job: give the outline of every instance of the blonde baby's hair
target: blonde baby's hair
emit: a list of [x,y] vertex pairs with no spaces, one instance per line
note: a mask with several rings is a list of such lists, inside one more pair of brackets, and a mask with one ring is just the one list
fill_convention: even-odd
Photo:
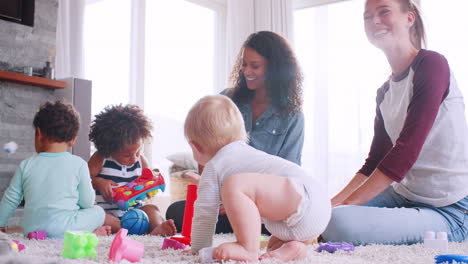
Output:
[[212,95],[201,98],[190,110],[186,118],[184,128],[185,136],[188,141],[194,141],[207,148],[208,151],[215,153],[224,146],[232,142],[239,140],[247,141],[247,135],[245,129],[244,122],[241,114],[237,107],[231,99],[223,95]]

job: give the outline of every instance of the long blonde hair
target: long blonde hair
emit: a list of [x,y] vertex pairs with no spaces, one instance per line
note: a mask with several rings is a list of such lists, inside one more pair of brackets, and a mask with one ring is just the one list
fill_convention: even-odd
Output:
[[410,38],[413,45],[418,49],[424,48],[426,45],[426,38],[424,25],[419,7],[415,4],[413,0],[397,0],[400,4],[401,10],[405,12],[413,12],[415,15],[415,21],[413,25],[410,29]]

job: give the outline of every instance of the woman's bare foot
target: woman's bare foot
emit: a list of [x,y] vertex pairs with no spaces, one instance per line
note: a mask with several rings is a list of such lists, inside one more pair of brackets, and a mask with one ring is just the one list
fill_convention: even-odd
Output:
[[111,227],[107,225],[106,226],[102,226],[94,230],[93,233],[97,235],[98,236],[109,236],[111,233]]
[[301,242],[297,241],[291,241],[283,244],[280,248],[270,251],[266,252],[265,254],[261,255],[259,259],[261,260],[270,258],[274,258],[283,261],[283,262],[288,261],[302,259],[306,257],[307,255],[307,248],[305,244]]
[[250,252],[246,250],[243,246],[236,242],[227,242],[229,243],[224,243],[213,249],[213,259],[222,260],[227,260],[248,261],[257,261],[258,259],[258,252]]
[[169,220],[167,220],[162,223],[154,228],[151,232],[150,235],[169,236],[175,235],[177,231],[173,220],[171,219]]

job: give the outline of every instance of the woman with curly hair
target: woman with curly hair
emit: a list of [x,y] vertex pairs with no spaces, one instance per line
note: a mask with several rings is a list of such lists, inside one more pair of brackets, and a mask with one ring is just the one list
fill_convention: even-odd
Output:
[[[244,43],[238,56],[230,77],[233,87],[220,92],[232,99],[239,109],[243,117],[246,130],[249,136],[249,145],[266,153],[280,157],[300,165],[304,138],[304,117],[302,111],[302,74],[294,53],[287,40],[274,32],[266,31],[260,31],[250,35]],[[185,200],[174,202],[167,210],[166,217],[174,220],[177,227],[181,229]],[[232,229],[222,207],[216,228],[216,233],[231,233]],[[200,175],[193,173],[184,173],[198,183]],[[199,174],[203,168],[199,166]]]
[[255,148],[291,161],[299,165],[301,164],[301,157],[304,138],[304,117],[302,113],[302,74],[294,53],[288,43],[286,39],[275,33],[267,31],[260,31],[250,35],[244,43],[231,75],[231,81],[234,87],[221,92],[233,100],[241,111],[250,140],[249,144]]
[[[90,129],[89,138],[94,144],[97,150],[92,156],[88,162],[90,172],[93,186],[97,193],[96,198],[97,203],[104,208],[106,212],[112,219],[111,227],[113,233],[117,232],[121,227],[119,218],[126,212],[119,209],[116,204],[112,202],[112,188],[118,187],[132,181],[141,176],[143,168],[149,168],[148,162],[141,152],[142,152],[144,141],[151,138],[152,125],[150,120],[145,116],[143,112],[137,105],[122,105],[108,106],[100,113],[96,115]],[[176,234],[176,229],[172,220],[165,220],[162,216],[157,206],[149,204],[142,206],[138,202],[131,208],[138,208],[142,210],[147,214],[149,221],[149,227],[148,232],[152,235],[170,236]]]

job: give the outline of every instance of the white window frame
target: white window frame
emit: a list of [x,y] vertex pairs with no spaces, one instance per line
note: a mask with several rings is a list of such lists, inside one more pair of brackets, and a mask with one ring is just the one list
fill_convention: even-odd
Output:
[[228,75],[227,62],[226,35],[225,31],[226,27],[227,13],[227,5],[226,0],[185,0],[199,5],[214,10],[216,14],[215,19],[215,41],[214,45],[215,49],[214,64],[214,75],[213,86],[216,91],[221,91],[224,89],[227,82]]
[[[129,78],[129,102],[144,107],[145,73],[144,75],[145,59],[145,30],[146,0],[133,0],[131,3],[131,33],[130,68],[131,70]],[[216,28],[214,33],[215,35],[214,77],[213,84],[215,88],[221,90],[225,86],[228,75],[226,64],[226,36],[225,29],[227,8],[226,0],[184,0],[214,10],[216,14],[215,21]]]

